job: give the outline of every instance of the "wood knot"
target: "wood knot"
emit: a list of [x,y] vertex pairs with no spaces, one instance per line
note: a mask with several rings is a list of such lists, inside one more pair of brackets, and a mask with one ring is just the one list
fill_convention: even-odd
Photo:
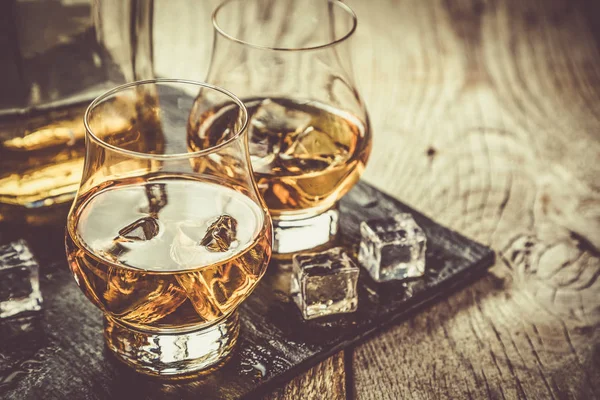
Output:
[[433,161],[433,160],[437,153],[437,151],[434,147],[430,146],[427,150],[426,153],[427,157],[428,157],[430,162]]

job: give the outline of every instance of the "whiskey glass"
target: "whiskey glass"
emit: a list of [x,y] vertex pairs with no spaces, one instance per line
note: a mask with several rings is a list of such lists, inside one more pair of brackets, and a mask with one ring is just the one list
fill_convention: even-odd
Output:
[[[187,374],[205,369],[223,360],[232,349],[238,337],[239,327],[236,309],[253,290],[265,271],[271,255],[272,227],[270,217],[253,180],[247,146],[247,112],[242,102],[229,92],[210,85],[188,81],[161,79],[137,82],[117,87],[94,100],[85,112],[86,154],[82,180],[67,220],[66,249],[70,268],[78,285],[90,301],[103,312],[105,343],[118,359],[143,373],[162,376]],[[227,115],[214,124],[214,108],[225,110]],[[194,149],[188,148],[187,137],[193,133],[199,138]]]
[[367,111],[355,85],[349,45],[357,25],[356,15],[345,3],[333,0],[224,0],[213,13],[214,45],[207,81],[233,91],[244,101],[249,113],[249,149],[257,186],[270,211],[274,226],[274,252],[282,254],[313,248],[332,241],[338,229],[337,203],[359,179],[369,156],[371,147],[371,131]]

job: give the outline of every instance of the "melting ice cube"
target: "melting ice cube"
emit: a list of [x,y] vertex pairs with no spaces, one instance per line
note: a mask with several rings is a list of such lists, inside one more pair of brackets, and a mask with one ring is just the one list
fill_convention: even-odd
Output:
[[31,253],[25,241],[22,240],[5,245],[0,246],[0,318],[10,317],[24,312],[33,311],[37,311],[41,309],[42,297],[39,287],[39,270],[38,265]]
[[207,226],[206,222],[195,222],[190,221],[179,224],[179,225],[170,249],[170,258],[180,266],[185,267],[204,264],[206,250],[202,247],[199,244],[205,235]]
[[379,282],[416,277],[423,276],[425,268],[426,235],[416,223],[411,215],[407,213],[396,214],[393,218],[363,221],[360,228],[362,236],[358,258],[360,264],[364,266],[374,280]]
[[[243,264],[231,263],[225,263],[216,268],[210,268],[176,275],[176,279],[185,291],[187,296],[197,313],[208,321],[214,320],[226,313],[235,305],[235,301],[251,281],[248,276],[248,272],[243,268]],[[209,265],[222,261],[227,258],[227,251],[236,248],[239,244],[237,237],[238,221],[225,213],[212,222],[199,224],[190,222],[184,223],[179,226],[177,234],[172,244],[170,253],[173,260],[183,267]]]
[[156,219],[152,217],[143,217],[121,229],[118,233],[121,241],[129,242],[144,241],[150,240],[157,236],[159,232],[159,225]]
[[287,142],[294,136],[306,129],[312,119],[310,114],[297,110],[292,110],[270,99],[264,99],[251,117],[249,133],[249,149],[253,166],[262,166],[271,163],[279,152],[283,150]]
[[200,245],[213,252],[223,252],[229,250],[231,247],[236,245],[237,225],[237,221],[230,215],[225,214],[218,217],[217,220],[210,224],[204,236],[200,241]]
[[293,261],[292,292],[295,301],[305,319],[310,319],[332,314],[354,312],[358,307],[358,297],[356,288],[359,274],[359,269],[343,248],[339,247],[318,253],[300,254],[294,256]]
[[228,214],[224,214],[213,220],[198,222],[194,221],[190,221],[179,224],[173,241],[170,250],[170,257],[174,261],[181,267],[187,268],[192,266],[207,265],[217,262],[224,259],[223,253],[236,248],[239,244],[237,237],[237,230],[238,224],[236,220]]
[[280,158],[284,166],[289,172],[298,173],[304,173],[314,171],[321,171],[332,165],[336,165],[346,160],[349,155],[348,149],[336,143],[331,136],[310,126],[295,138],[286,151],[280,154]]

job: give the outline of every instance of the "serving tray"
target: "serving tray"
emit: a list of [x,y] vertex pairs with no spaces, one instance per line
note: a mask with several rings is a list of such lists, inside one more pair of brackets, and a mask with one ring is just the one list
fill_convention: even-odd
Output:
[[23,237],[29,242],[40,264],[41,288],[44,300],[43,312],[37,315],[0,321],[0,399],[62,399],[66,398],[107,399],[113,398],[176,399],[227,399],[254,398],[280,385],[339,351],[390,325],[401,321],[436,299],[447,295],[484,274],[494,261],[494,254],[492,250],[442,226],[362,181],[340,202],[340,232],[339,243],[355,254],[358,246],[360,221],[368,219],[385,217],[397,212],[410,212],[427,235],[426,276],[412,281],[376,284],[362,268],[359,280],[359,306],[355,313],[304,321],[288,293],[291,269],[288,261],[274,260],[255,291],[240,308],[241,333],[236,349],[232,355],[220,368],[192,379],[182,380],[163,380],[139,375],[119,363],[103,345],[101,314],[81,293],[67,267],[62,239],[62,227],[41,228],[24,231],[0,225],[0,243]]

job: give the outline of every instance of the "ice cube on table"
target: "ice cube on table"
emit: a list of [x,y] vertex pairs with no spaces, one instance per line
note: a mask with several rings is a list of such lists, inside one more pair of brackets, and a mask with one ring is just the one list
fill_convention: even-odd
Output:
[[42,296],[39,287],[39,267],[28,247],[25,241],[21,240],[5,245],[0,246],[0,318],[4,318],[14,316],[26,312],[37,311],[41,310],[42,300]]
[[375,281],[380,282],[418,277],[422,276],[425,271],[426,236],[409,213],[400,213],[388,219],[377,219],[362,222],[360,227],[361,237],[358,259],[359,263],[364,267]]
[[293,264],[291,286],[291,292],[295,302],[306,320],[333,314],[354,312],[358,306],[357,283],[360,270],[343,248],[338,247],[323,252],[298,254],[293,257]]
[[297,110],[292,110],[270,99],[265,99],[260,104],[251,117],[249,131],[249,151],[251,155],[251,160],[255,168],[272,162],[280,151],[284,150],[282,146],[296,135],[306,129],[312,119],[310,114]]
[[334,139],[328,134],[309,126],[303,132],[299,134],[286,150],[279,155],[285,168],[289,171],[295,173],[304,173],[323,170],[334,165],[338,165],[344,161],[349,157],[348,149],[336,143]]

